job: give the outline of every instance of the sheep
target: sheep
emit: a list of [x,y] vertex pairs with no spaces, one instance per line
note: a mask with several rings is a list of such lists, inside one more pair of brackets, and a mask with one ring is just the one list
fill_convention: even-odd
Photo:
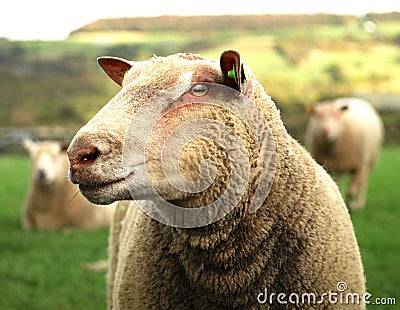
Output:
[[[341,309],[364,309],[365,304],[330,304],[326,294],[352,293],[362,298],[365,293],[365,280],[360,254],[349,213],[334,181],[303,147],[288,134],[282,122],[278,109],[236,51],[229,50],[222,53],[218,62],[199,55],[179,53],[165,57],[154,57],[147,61],[133,62],[114,57],[100,57],[98,62],[107,75],[123,88],[90,121],[77,132],[67,151],[70,161],[69,180],[79,185],[81,193],[91,201],[99,204],[131,199],[130,205],[117,206],[110,232],[108,284],[108,309],[214,309],[237,308],[243,309],[272,308],[311,309],[318,307]],[[211,223],[203,224],[201,216],[180,220],[178,211],[171,212],[171,204],[185,214],[212,204],[232,188],[229,183],[234,177],[235,172],[248,178],[240,198],[228,212],[214,221],[214,210],[205,209],[204,216]],[[192,184],[210,175],[213,182],[205,189],[191,190],[180,186],[185,180]],[[268,179],[265,196],[256,209],[251,207],[263,177]],[[245,168],[227,155],[236,152],[247,156],[249,166]],[[311,302],[286,299],[290,296],[319,296],[320,307]],[[258,144],[253,125],[257,128],[268,126],[269,133],[263,131],[264,142]],[[226,146],[207,138],[204,133],[214,134],[218,138],[225,137]],[[222,107],[243,99],[238,112]],[[244,148],[244,152],[230,140],[232,131]],[[177,151],[177,166],[174,160],[162,166]],[[245,115],[245,110],[255,108],[258,114]],[[205,128],[193,126],[198,121],[205,121]],[[215,165],[208,169],[210,159]],[[186,144],[180,141],[189,136]],[[201,133],[197,139],[191,135]],[[265,148],[267,156],[261,156]]]
[[341,188],[342,176],[346,173],[351,173],[351,181],[348,188],[346,199],[351,210],[361,209],[365,206],[367,189],[368,177],[371,170],[375,167],[384,136],[384,130],[382,121],[379,115],[370,103],[360,98],[339,98],[334,100],[322,102],[314,106],[309,106],[307,109],[312,115],[307,125],[305,137],[306,144],[316,161],[335,174],[336,180]]
[[114,210],[114,206],[97,206],[89,202],[81,196],[75,195],[80,192],[77,186],[69,182],[67,175],[69,166],[69,162],[66,153],[66,147],[63,148],[59,142],[53,141],[48,141],[34,142],[30,139],[23,139],[23,146],[29,153],[31,161],[31,182],[29,190],[25,200],[22,215],[22,224],[24,228],[28,230],[32,229],[51,230],[78,228],[83,229],[89,229],[109,226],[111,222]]

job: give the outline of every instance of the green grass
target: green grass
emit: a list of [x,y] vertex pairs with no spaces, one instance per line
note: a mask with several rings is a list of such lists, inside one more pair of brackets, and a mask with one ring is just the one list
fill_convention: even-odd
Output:
[[95,273],[82,268],[82,263],[98,261],[107,257],[107,247],[108,229],[103,229],[87,232],[80,231],[68,232],[53,232],[25,231],[21,229],[20,218],[21,208],[27,189],[29,178],[29,163],[27,157],[1,156],[0,161],[1,180],[0,185],[0,288],[1,295],[0,302],[0,309],[106,309],[106,282],[105,273]]
[[[351,216],[353,221],[361,252],[367,278],[367,290],[375,297],[395,297],[399,305],[400,301],[400,241],[399,237],[400,233],[400,179],[399,175],[400,169],[400,147],[386,147],[382,153],[377,167],[373,172],[370,179],[367,204],[366,209],[359,212],[354,212]],[[394,309],[394,307],[387,306],[387,309]],[[382,305],[380,309],[385,309]]]
[[[93,273],[82,268],[81,263],[91,262],[106,258],[106,253],[108,230],[104,229],[87,232],[78,231],[72,232],[26,232],[21,229],[20,220],[21,205],[27,190],[29,175],[29,163],[27,157],[9,156],[0,156],[1,181],[0,186],[0,309],[104,309],[106,304],[106,281],[104,273]],[[387,146],[382,152],[378,165],[371,175],[366,209],[351,214],[360,248],[367,278],[368,292],[373,295],[372,301],[376,297],[394,297],[400,303],[400,238],[400,193],[399,188],[400,146]],[[374,309],[395,309],[395,306],[370,306]]]

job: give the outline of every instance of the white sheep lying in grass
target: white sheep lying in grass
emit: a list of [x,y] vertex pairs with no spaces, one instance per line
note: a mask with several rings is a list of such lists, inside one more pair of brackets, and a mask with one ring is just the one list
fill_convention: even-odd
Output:
[[[91,202],[104,203],[126,199],[136,199],[129,208],[125,204],[117,208],[111,230],[108,284],[109,308],[116,309],[230,309],[277,308],[282,307],[302,309],[318,308],[353,309],[365,308],[363,303],[352,305],[330,304],[326,294],[342,292],[363,295],[365,291],[363,270],[358,247],[349,214],[337,187],[326,171],[313,160],[307,151],[287,133],[276,107],[249,69],[244,66],[238,53],[234,51],[224,51],[218,63],[198,55],[177,54],[166,57],[154,57],[148,61],[136,63],[109,57],[98,59],[102,69],[123,88],[97,115],[76,134],[68,150],[70,161],[70,179],[79,185],[80,190]],[[185,214],[210,204],[230,189],[230,183],[234,178],[234,167],[241,173],[247,171],[226,155],[241,151],[230,141],[230,132],[234,132],[243,145],[250,164],[249,179],[240,200],[228,214],[213,223],[192,228],[173,227],[160,222],[170,215],[164,204],[159,203],[160,221],[153,219],[156,214],[147,213],[147,207],[158,206],[156,191],[164,200],[181,208]],[[206,168],[209,160],[214,161],[214,182],[202,191],[184,191],[172,185],[181,176],[194,182],[210,172]],[[267,145],[275,144],[276,152],[267,166],[263,166],[262,148],[251,131],[251,123],[262,129],[267,123],[272,135],[268,136]],[[229,142],[223,147],[216,141],[202,137],[190,139],[186,144],[177,144],[165,153],[163,149],[169,140],[192,134],[197,130],[225,138]],[[255,212],[249,212],[263,174],[272,179],[270,192]],[[287,297],[291,294],[315,294],[323,304],[289,303]],[[243,114],[233,112],[212,104],[224,101],[228,104],[243,96],[249,103],[243,105]],[[166,179],[171,167],[163,165],[175,151],[179,152],[177,173]],[[189,127],[179,131],[188,121],[211,119],[205,128]],[[151,127],[151,133],[147,136],[144,158],[140,152],[143,133],[139,127]],[[255,107],[261,117],[244,121],[247,106]],[[135,118],[145,107],[149,109],[148,119]],[[275,297],[286,293],[287,305],[280,304]],[[154,113],[158,121],[154,127],[148,124]],[[157,96],[165,99],[163,108],[159,110]],[[136,155],[131,159],[124,156],[126,149]],[[181,222],[197,221],[202,219],[189,217]],[[223,131],[213,121],[225,126]],[[216,90],[223,88],[222,94]]]
[[368,177],[370,172],[376,163],[383,140],[384,134],[383,124],[378,114],[371,104],[362,99],[356,98],[340,98],[335,100],[323,102],[307,109],[312,113],[306,131],[306,143],[309,149],[316,161],[328,169],[335,173],[339,185],[340,187],[343,174],[350,172],[352,176],[347,193],[348,205],[350,209],[359,209],[364,207],[366,199]]
[[59,142],[51,141],[34,142],[29,139],[25,139],[22,144],[28,151],[30,155],[32,176],[29,192],[26,198],[22,218],[23,227],[26,229],[48,229],[53,230],[67,228],[79,228],[86,229],[109,226],[111,221],[115,206],[97,206],[89,202],[80,195],[77,195],[78,191],[78,187],[69,182],[67,175],[69,165],[66,153],[66,148],[63,149]]

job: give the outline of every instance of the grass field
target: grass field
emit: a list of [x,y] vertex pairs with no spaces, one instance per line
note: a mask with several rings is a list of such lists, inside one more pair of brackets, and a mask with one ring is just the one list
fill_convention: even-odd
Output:
[[[29,163],[27,157],[0,156],[1,182],[0,187],[0,309],[104,309],[106,304],[106,281],[104,273],[93,273],[82,268],[82,263],[95,261],[106,258],[106,252],[108,231],[105,229],[88,232],[26,232],[21,229],[20,220],[20,212],[29,179]],[[400,166],[400,148],[392,146],[383,149],[378,166],[371,176],[369,189],[368,202],[365,210],[351,214],[359,242],[366,273],[368,290],[373,296],[372,301],[376,297],[395,297],[398,303],[400,302],[400,237],[400,180],[399,176]],[[397,306],[370,306],[374,309],[395,309]]]
[[27,190],[29,178],[29,160],[25,157],[8,157],[0,157],[1,180],[0,185],[0,303],[0,309],[106,309],[106,282],[105,273],[95,273],[82,268],[83,263],[105,259],[107,255],[107,246],[108,230],[104,229],[87,232],[26,232],[21,229],[20,218],[20,210]]

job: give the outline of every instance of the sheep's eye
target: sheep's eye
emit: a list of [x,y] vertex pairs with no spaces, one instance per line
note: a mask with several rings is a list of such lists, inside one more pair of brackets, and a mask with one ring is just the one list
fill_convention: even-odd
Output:
[[199,83],[199,84],[194,85],[191,89],[191,93],[195,96],[203,96],[207,94],[209,90],[209,86],[208,85]]

